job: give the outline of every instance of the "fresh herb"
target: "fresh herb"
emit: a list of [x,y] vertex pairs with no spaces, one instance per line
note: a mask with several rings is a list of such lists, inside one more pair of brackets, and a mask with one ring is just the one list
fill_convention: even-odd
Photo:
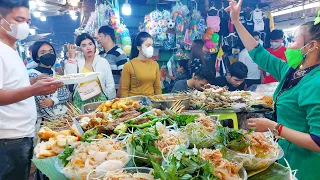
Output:
[[217,179],[214,169],[212,165],[209,161],[205,161],[201,159],[199,151],[195,155],[192,150],[182,147],[169,157],[167,164],[165,164],[162,168],[159,163],[154,160],[156,159],[150,158],[151,162],[155,171],[155,178],[158,178],[162,180],[168,180],[166,179],[175,180],[205,180],[209,179],[212,180]]
[[155,147],[154,144],[157,139],[158,141],[158,133],[152,132],[148,129],[139,130],[140,130],[135,131],[133,135],[133,139],[132,139],[131,143],[134,149],[140,153],[146,154],[151,153],[157,154],[161,155],[161,154],[160,150]]
[[67,159],[73,154],[74,150],[74,148],[70,148],[67,141],[66,140],[66,144],[65,149],[61,155],[60,154],[59,158],[62,162],[64,167],[71,161]]
[[174,118],[175,122],[177,123],[178,127],[182,127],[187,125],[187,124],[195,122],[195,119],[199,116],[197,115],[192,115],[180,114],[176,114]]
[[232,150],[241,150],[246,148],[250,146],[251,145],[250,141],[247,136],[248,133],[242,130],[234,130],[227,127],[223,127],[219,126],[217,128],[217,134],[215,139],[217,143],[217,145],[221,145],[225,147],[229,148]]
[[89,143],[93,141],[93,140],[97,135],[99,132],[100,131],[96,128],[92,128],[94,129],[91,129],[87,131],[81,136],[80,141],[85,142],[89,142]]

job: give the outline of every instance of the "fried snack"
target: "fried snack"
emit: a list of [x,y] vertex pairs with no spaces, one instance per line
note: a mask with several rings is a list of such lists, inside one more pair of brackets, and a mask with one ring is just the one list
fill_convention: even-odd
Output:
[[49,140],[50,138],[54,138],[59,134],[56,132],[51,130],[50,128],[46,127],[42,127],[38,133],[38,135],[41,139],[45,140]]
[[262,98],[266,105],[270,107],[273,107],[273,103],[274,103],[272,96],[265,96]]

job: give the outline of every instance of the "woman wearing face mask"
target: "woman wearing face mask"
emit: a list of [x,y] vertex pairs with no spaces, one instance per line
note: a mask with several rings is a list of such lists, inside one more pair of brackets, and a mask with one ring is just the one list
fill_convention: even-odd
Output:
[[[65,114],[67,111],[65,104],[70,98],[70,93],[68,89],[64,86],[59,88],[57,92],[53,94],[45,96],[36,96],[35,98],[37,106],[38,114],[37,129],[38,131],[40,127],[41,117],[51,117],[55,115]],[[44,41],[39,41],[34,43],[32,50],[32,57],[35,62],[38,63],[37,67],[28,71],[30,78],[36,78],[40,77],[44,75],[48,75],[50,76],[55,75],[55,71],[52,70],[52,68],[56,62],[56,54],[55,50],[52,45],[48,42]]]
[[[286,48],[286,47],[282,45],[282,44],[284,40],[284,33],[283,31],[279,29],[276,29],[272,31],[270,35],[270,43],[271,47],[267,49],[268,51],[276,57],[283,60],[283,61],[287,62],[285,54]],[[275,82],[279,82],[273,77],[268,73],[264,72],[264,82],[262,83],[266,84]]]
[[[74,86],[73,104],[79,108],[88,103],[96,102],[100,101],[104,101],[108,99],[114,99],[116,96],[115,86],[114,81],[109,63],[103,58],[95,54],[96,50],[96,46],[93,38],[87,33],[83,33],[76,38],[76,45],[81,49],[82,55],[76,58],[76,47],[73,45],[68,45],[68,51],[70,57],[68,61],[65,65],[65,74],[85,73],[96,72],[100,72],[98,78],[92,81],[84,83],[79,84]],[[92,93],[89,94],[83,93],[89,89]]]
[[154,50],[153,45],[153,40],[151,35],[145,32],[141,32],[135,37],[133,48],[131,52],[130,61],[125,64],[122,73],[122,92],[121,97],[126,97],[139,95],[143,95],[148,96],[160,94],[162,93],[161,89],[160,82],[159,66],[157,62],[151,59],[153,55]]
[[[320,11],[314,22],[309,22],[304,24],[295,32],[294,41],[285,52],[288,63],[286,63],[272,55],[256,42],[253,38],[239,21],[239,15],[241,10],[242,0],[238,3],[233,0],[230,0],[230,6],[226,9],[230,11],[230,16],[244,45],[248,50],[253,60],[262,68],[268,72],[280,82],[280,83],[274,95],[275,105],[275,119],[277,122],[262,118],[252,119],[248,119],[248,127],[257,131],[268,131],[268,128],[275,134],[284,138],[278,141],[284,151],[286,159],[293,170],[298,170],[297,175],[297,179],[320,180],[320,172],[317,167],[320,161],[320,96],[320,68],[319,64],[320,60]],[[284,159],[280,159],[279,163],[286,165]]]

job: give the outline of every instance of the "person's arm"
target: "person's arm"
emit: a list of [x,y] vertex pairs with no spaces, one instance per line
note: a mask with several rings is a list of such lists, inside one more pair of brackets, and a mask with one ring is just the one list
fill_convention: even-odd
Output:
[[154,86],[153,84],[154,87],[155,95],[162,94],[162,91],[160,81],[160,75],[158,63],[156,61],[156,78],[154,82]]
[[[118,89],[116,97],[117,95],[117,98],[121,98],[122,90],[122,75],[120,78]],[[121,74],[122,74],[122,73],[121,72]]]
[[53,94],[58,88],[62,86],[62,82],[54,81],[54,79],[48,79],[50,78],[46,79],[43,79],[38,81],[34,84],[33,85],[22,88],[15,89],[5,90],[2,89],[1,82],[0,85],[0,106],[5,105],[13,104],[24,100],[29,98],[33,96]]
[[259,45],[251,35],[245,28],[240,21],[240,17],[239,19],[241,9],[242,1],[244,0],[239,0],[239,3],[237,3],[233,0],[231,0],[229,4],[229,6],[226,10],[230,11],[230,16],[233,23],[242,42],[247,50],[248,50],[251,57],[254,62],[258,64],[261,68],[268,72],[279,81],[283,78],[289,69],[290,67],[285,63],[272,55],[260,45]]
[[107,62],[109,61],[104,61],[105,63],[106,71],[103,73],[107,76],[105,77],[106,83],[105,81],[106,85],[105,90],[106,92],[106,96],[109,98],[107,99],[112,99],[116,98],[116,94],[115,87],[114,79],[112,73],[112,69],[111,71],[110,64]]
[[129,68],[130,64],[128,63],[126,63],[123,68],[121,75],[121,97],[124,98],[129,96],[129,94],[131,83],[130,69]]

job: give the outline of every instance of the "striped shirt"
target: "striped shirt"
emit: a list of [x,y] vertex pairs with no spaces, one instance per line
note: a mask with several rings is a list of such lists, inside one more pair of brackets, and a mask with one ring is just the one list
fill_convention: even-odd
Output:
[[117,90],[119,85],[121,74],[121,72],[125,63],[129,60],[127,56],[123,50],[118,46],[117,45],[114,47],[106,53],[105,51],[100,52],[100,56],[101,56],[108,60],[109,63],[111,68],[115,83],[116,87]]

